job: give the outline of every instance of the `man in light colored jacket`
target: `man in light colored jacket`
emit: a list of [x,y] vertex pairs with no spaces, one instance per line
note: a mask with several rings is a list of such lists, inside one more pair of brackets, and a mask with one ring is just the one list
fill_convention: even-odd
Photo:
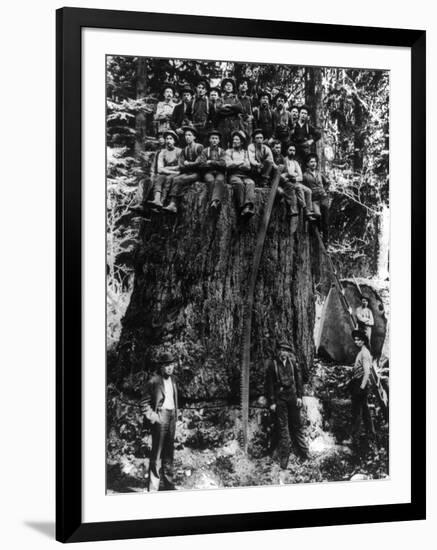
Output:
[[255,212],[255,183],[250,174],[251,169],[248,152],[245,147],[246,137],[244,132],[238,130],[231,133],[232,147],[226,151],[225,159],[228,176],[228,182],[233,188],[238,211],[240,216],[250,218]]
[[280,185],[283,190],[283,194],[290,206],[292,215],[298,215],[299,211],[298,207],[302,208],[306,219],[311,221],[315,220],[312,210],[312,192],[310,188],[302,184],[303,177],[300,165],[296,158],[296,148],[294,144],[289,144],[287,150],[287,154],[284,158],[284,167],[280,179]]
[[269,184],[274,162],[272,152],[269,146],[264,143],[264,135],[262,129],[254,129],[253,136],[254,143],[248,144],[248,152],[251,169],[251,173],[255,180],[260,186],[267,187]]

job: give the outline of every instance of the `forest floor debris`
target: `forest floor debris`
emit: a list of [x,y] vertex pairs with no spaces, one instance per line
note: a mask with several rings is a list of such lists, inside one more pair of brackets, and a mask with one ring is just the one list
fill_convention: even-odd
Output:
[[[243,453],[238,436],[238,408],[232,407],[227,410],[217,409],[184,409],[177,426],[177,438],[175,444],[175,482],[178,490],[204,490],[230,487],[292,484],[375,479],[388,477],[388,426],[380,407],[372,396],[370,402],[377,433],[376,439],[369,442],[363,434],[356,448],[341,443],[347,436],[350,419],[350,402],[347,390],[348,368],[316,361],[312,374],[311,395],[304,397],[304,411],[311,458],[304,461],[291,454],[287,470],[281,472],[275,451],[271,451],[273,444],[274,430],[272,417],[267,409],[257,409],[251,415],[251,440],[248,454]],[[118,404],[118,422],[112,422],[108,445],[108,493],[141,492],[146,490],[146,485],[150,447],[150,435],[142,429],[142,420],[134,405]]]

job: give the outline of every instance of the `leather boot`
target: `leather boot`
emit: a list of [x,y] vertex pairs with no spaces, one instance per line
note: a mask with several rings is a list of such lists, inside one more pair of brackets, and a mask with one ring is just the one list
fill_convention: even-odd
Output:
[[153,201],[148,201],[148,203],[151,207],[158,208],[158,209],[163,207],[161,200],[161,192],[155,192]]
[[210,213],[217,213],[220,208],[220,201],[217,199],[215,199],[215,200],[211,202],[209,207],[210,211]]
[[316,221],[316,218],[311,211],[310,211],[306,208],[303,209],[304,214],[304,218],[309,221]]
[[165,207],[163,207],[163,210],[169,213],[176,214],[177,212],[177,208],[176,204],[174,200],[171,200],[169,205]]
[[253,205],[249,204],[246,204],[243,209],[241,213],[242,218],[243,217],[247,217],[248,218],[254,215],[254,209]]

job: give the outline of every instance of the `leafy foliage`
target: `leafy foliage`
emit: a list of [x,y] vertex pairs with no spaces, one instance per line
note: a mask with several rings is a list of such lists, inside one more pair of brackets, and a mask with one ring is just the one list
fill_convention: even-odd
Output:
[[[173,84],[177,91],[184,84],[195,85],[200,78],[206,78],[216,86],[224,76],[248,78],[255,103],[258,90],[277,88],[286,93],[289,105],[309,104],[312,111],[312,122],[324,132],[318,149],[323,167],[331,183],[332,202],[331,216],[332,256],[342,276],[373,275],[376,269],[380,212],[389,200],[389,73],[382,71],[255,64],[211,61],[108,56],[107,63],[107,271],[108,352],[113,353],[119,341],[121,322],[130,299],[137,257],[141,252],[141,244],[137,238],[141,222],[136,221],[130,208],[138,203],[138,190],[149,177],[152,155],[157,146],[153,114],[165,83]],[[256,485],[276,483],[277,470],[268,452],[273,431],[272,419],[268,411],[255,411],[251,417],[251,457],[244,457],[238,450],[235,409],[212,411],[200,409],[185,409],[177,427],[176,460],[179,465],[179,483],[184,487],[196,486],[194,473],[207,472],[214,486]],[[150,436],[138,406],[138,398],[143,380],[141,371],[108,388],[108,479],[113,490],[124,491],[131,487],[143,488],[150,448]],[[369,447],[364,440],[358,456],[334,447],[311,462],[302,464],[292,457],[288,483],[349,479],[356,474],[372,478],[385,477],[388,465],[386,427],[377,403],[371,401],[381,436],[375,447]],[[314,424],[308,423],[309,437],[319,437],[325,433],[341,438],[349,413],[345,386],[346,374],[342,368],[324,366],[318,373],[324,377],[319,389],[315,383],[315,396],[324,406],[324,425],[314,430]],[[186,387],[203,385],[200,372],[198,379],[182,380]],[[187,358],[197,357],[195,349],[186,352]]]

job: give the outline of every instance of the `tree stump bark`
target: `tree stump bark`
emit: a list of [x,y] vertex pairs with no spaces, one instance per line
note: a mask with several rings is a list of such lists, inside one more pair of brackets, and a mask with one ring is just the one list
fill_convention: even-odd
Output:
[[[195,183],[182,199],[177,215],[153,214],[151,223],[146,224],[140,232],[141,246],[137,253],[137,264],[134,290],[125,316],[118,351],[117,367],[111,375],[120,380],[141,370],[152,371],[157,352],[166,347],[176,351],[181,363],[177,373],[181,396],[188,402],[224,400],[229,403],[238,403],[240,395],[241,346],[244,308],[259,224],[269,189],[256,189],[256,214],[248,221],[241,221],[237,216],[232,189],[229,185],[219,215],[214,218],[208,214],[208,193],[203,183]],[[301,217],[291,217],[284,203],[276,201],[271,217],[257,279],[253,311],[251,347],[250,393],[252,400],[264,393],[264,361],[273,354],[278,341],[286,339],[290,342],[305,373],[312,362],[314,350],[313,333],[314,317],[313,275],[309,229]]]

